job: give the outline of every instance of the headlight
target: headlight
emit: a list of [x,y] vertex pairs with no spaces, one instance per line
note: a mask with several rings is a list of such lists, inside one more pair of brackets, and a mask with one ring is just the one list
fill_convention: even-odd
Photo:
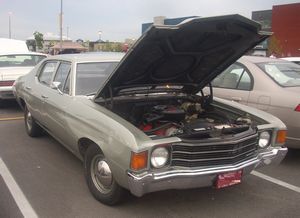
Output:
[[259,140],[258,144],[260,148],[264,148],[270,144],[271,136],[269,132],[265,131],[263,132],[261,132],[259,136]]
[[160,168],[164,166],[167,162],[169,157],[169,151],[164,147],[159,147],[154,150],[153,151],[151,155],[151,162],[152,166],[156,168]]

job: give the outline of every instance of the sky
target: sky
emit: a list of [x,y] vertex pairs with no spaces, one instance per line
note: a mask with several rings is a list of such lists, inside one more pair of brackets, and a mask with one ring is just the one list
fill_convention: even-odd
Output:
[[[277,5],[295,3],[300,3],[300,0],[215,0],[186,0],[182,1],[168,0],[69,0],[63,0],[63,32],[66,36],[68,28],[69,37],[75,40],[80,39],[93,41],[99,39],[99,31],[101,31],[101,39],[105,41],[124,41],[125,38],[138,38],[141,34],[141,23],[153,22],[153,16],[164,16],[168,18],[191,16],[199,16],[203,17],[214,16],[229,14],[240,14],[251,19],[251,11],[272,9],[272,5]],[[0,37],[8,38],[9,27],[8,22],[10,12],[11,22],[11,30],[12,38],[17,39],[25,40],[33,34],[33,32],[38,31],[44,34],[48,32],[59,34],[59,18],[61,0],[0,0]]]

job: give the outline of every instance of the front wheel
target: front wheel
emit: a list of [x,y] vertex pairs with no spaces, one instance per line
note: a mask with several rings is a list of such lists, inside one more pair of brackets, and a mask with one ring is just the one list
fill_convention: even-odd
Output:
[[24,112],[25,128],[28,135],[32,137],[36,137],[41,135],[43,131],[41,127],[37,124],[35,120],[32,116],[32,115],[26,106],[25,105]]
[[114,205],[118,203],[123,198],[124,189],[117,184],[114,178],[107,160],[99,148],[95,145],[90,145],[85,154],[85,175],[88,187],[91,192],[96,199],[101,202],[108,205]]

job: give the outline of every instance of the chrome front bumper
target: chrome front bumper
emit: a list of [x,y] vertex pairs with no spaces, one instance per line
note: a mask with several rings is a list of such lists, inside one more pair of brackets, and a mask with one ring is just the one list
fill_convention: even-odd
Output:
[[136,174],[132,172],[128,172],[128,177],[129,189],[133,195],[137,196],[141,196],[147,193],[152,192],[163,190],[172,189],[185,189],[202,187],[211,186],[215,183],[217,175],[221,173],[240,170],[243,169],[243,175],[246,175],[256,168],[272,164],[273,165],[279,164],[283,159],[287,152],[287,148],[278,147],[270,149],[262,153],[259,153],[257,157],[243,162],[235,165],[213,167],[197,169],[168,169],[167,171],[159,172],[145,172],[140,174]]

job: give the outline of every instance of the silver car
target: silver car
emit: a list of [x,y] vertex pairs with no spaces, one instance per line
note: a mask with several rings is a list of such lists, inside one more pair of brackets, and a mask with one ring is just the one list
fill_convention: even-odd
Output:
[[287,126],[288,130],[287,141],[286,146],[293,148],[300,148],[300,135],[299,137],[300,128],[300,66],[291,62],[273,58],[249,56],[244,56],[228,68],[213,81],[214,95],[226,99],[231,100],[266,111],[280,118]]
[[141,196],[150,192],[169,189],[183,189],[207,186],[221,188],[240,183],[243,177],[256,168],[271,164],[278,164],[286,154],[287,150],[284,146],[286,127],[279,119],[267,113],[232,102],[215,98],[211,95],[197,95],[209,82],[245,52],[268,36],[259,33],[260,25],[241,16],[233,15],[220,17],[197,18],[176,26],[152,26],[137,42],[126,55],[110,53],[54,56],[46,59],[29,74],[18,79],[15,88],[15,96],[25,112],[25,127],[28,134],[33,137],[40,135],[45,130],[84,162],[85,175],[88,187],[95,198],[104,203],[111,205],[118,202],[126,189],[136,196]]

